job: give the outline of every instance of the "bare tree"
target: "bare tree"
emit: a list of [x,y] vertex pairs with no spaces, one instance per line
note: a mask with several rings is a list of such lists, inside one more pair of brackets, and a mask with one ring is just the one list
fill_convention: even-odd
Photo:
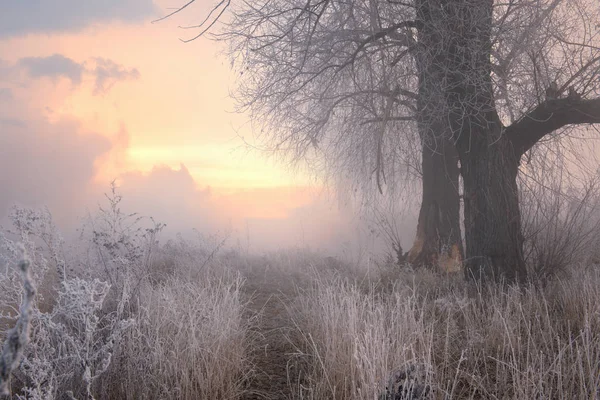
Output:
[[[234,3],[221,1],[215,8],[221,15],[228,6],[231,12],[223,30],[213,36],[229,42],[231,58],[242,77],[238,93],[241,109],[248,111],[270,144],[293,161],[307,160],[320,171],[327,171],[333,176],[393,191],[395,185],[411,177],[419,154],[422,161],[423,199],[416,242],[411,251],[413,259],[431,262],[444,243],[460,247],[458,176],[463,178],[467,277],[519,280],[526,279],[517,179],[522,157],[530,154],[538,142],[567,133],[572,126],[600,122],[598,25],[599,5],[589,0],[408,0],[259,0]],[[216,20],[209,17],[199,28],[202,35]]]
[[[600,98],[584,99],[598,90],[597,72],[600,49],[596,46],[598,33],[594,23],[598,14],[598,7],[584,1],[545,1],[525,2],[515,1],[496,6],[493,1],[458,0],[422,3],[423,19],[430,35],[438,36],[437,46],[428,52],[446,61],[441,67],[445,82],[444,90],[453,140],[459,155],[464,186],[465,229],[468,275],[504,277],[512,281],[526,279],[517,179],[521,159],[537,142],[567,126],[600,122]],[[534,95],[513,96],[512,91],[518,92],[525,89]],[[496,101],[504,90],[504,102]],[[562,95],[570,87],[569,94]]]
[[[392,6],[376,1],[364,2],[265,2],[239,3],[225,29],[212,37],[230,43],[229,53],[242,79],[237,94],[241,111],[249,111],[261,138],[270,145],[267,149],[294,162],[304,161],[315,171],[337,183],[344,182],[347,190],[368,196],[375,190],[393,196],[404,191],[415,181],[423,181],[422,202],[415,243],[409,253],[409,261],[415,264],[434,265],[441,251],[451,251],[462,260],[462,244],[460,236],[457,153],[449,139],[451,135],[442,115],[431,113],[432,99],[436,95],[438,104],[444,101],[441,91],[433,90],[437,83],[424,79],[427,71],[419,72],[413,52],[419,49],[413,8]],[[214,22],[209,19],[200,27],[201,31]],[[219,1],[215,9],[229,5]],[[394,23],[400,17],[404,22]]]

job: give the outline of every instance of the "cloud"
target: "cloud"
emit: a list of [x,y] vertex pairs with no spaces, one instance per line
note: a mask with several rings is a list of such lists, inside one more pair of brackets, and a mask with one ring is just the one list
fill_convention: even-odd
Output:
[[136,212],[142,215],[152,217],[158,222],[167,223],[167,230],[172,234],[179,232],[188,232],[193,228],[206,232],[214,232],[225,225],[224,220],[219,217],[220,211],[214,201],[209,188],[201,188],[195,181],[185,166],[181,165],[179,169],[174,169],[167,166],[155,166],[148,174],[137,171],[128,172],[119,177],[118,184],[120,192],[123,196],[124,207],[131,212]]
[[79,31],[93,24],[115,21],[134,22],[139,22],[151,17],[158,15],[156,6],[152,0],[62,0],[30,0],[26,1],[13,1],[3,2],[0,17],[0,39],[10,37],[31,34],[45,34]]
[[228,219],[220,216],[222,211],[212,197],[210,189],[197,184],[185,166],[175,169],[165,166],[156,166],[149,172],[131,171],[112,176],[104,182],[98,181],[98,169],[107,162],[111,162],[116,153],[123,152],[128,145],[128,136],[125,126],[121,127],[114,141],[95,133],[86,131],[79,121],[64,119],[56,123],[51,123],[40,117],[30,115],[28,120],[0,118],[0,224],[4,223],[11,206],[16,204],[33,208],[48,207],[59,227],[67,233],[73,230],[89,209],[94,214],[98,204],[104,203],[102,193],[108,192],[110,180],[117,178],[120,193],[123,197],[123,209],[127,212],[134,212],[168,224],[166,234],[173,235],[178,232],[191,232],[192,228],[208,233],[226,229]]
[[119,193],[123,196],[122,209],[126,212],[134,212],[167,224],[162,238],[171,238],[177,233],[181,233],[186,237],[191,237],[193,228],[205,234],[222,234],[231,233],[229,244],[244,243],[250,251],[261,252],[294,247],[309,247],[315,249],[325,249],[334,255],[358,256],[350,251],[358,247],[362,252],[369,246],[373,247],[364,228],[352,215],[333,206],[330,200],[324,197],[316,197],[302,189],[280,188],[266,188],[247,190],[226,194],[213,194],[209,188],[204,188],[197,183],[183,164],[177,169],[162,165],[154,167],[150,172],[131,171],[121,175],[117,181]]
[[4,126],[4,129],[13,128],[17,127],[18,128],[24,127],[27,125],[24,121],[17,118],[0,118],[0,126]]
[[22,58],[17,62],[17,66],[26,70],[29,75],[34,78],[39,78],[46,77],[55,80],[61,77],[69,78],[74,85],[80,85],[85,68],[84,65],[76,62],[75,61],[60,54],[55,54],[47,57],[30,57]]
[[[91,76],[94,80],[94,86],[93,91],[94,95],[105,94],[118,82],[129,80],[135,80],[140,78],[140,71],[136,68],[128,68],[110,59],[100,58],[95,58],[90,62],[79,63],[61,54],[52,54],[54,55],[43,57],[27,57],[19,59],[15,65],[11,67],[4,67],[8,72],[12,69],[24,70],[33,79],[48,78],[55,82],[60,78],[65,78],[70,80],[73,85],[78,86],[82,83],[82,79],[84,75]],[[0,101],[2,93],[0,88]],[[90,63],[94,66],[88,67]]]
[[32,118],[28,121],[0,119],[0,180],[2,189],[0,193],[0,215],[6,215],[9,207],[16,203],[31,207],[40,207],[46,205],[60,218],[73,218],[73,207],[84,206],[86,194],[96,172],[95,161],[103,154],[110,150],[111,144],[109,140],[97,134],[85,132],[76,120],[64,120],[51,124],[41,118],[37,119]]
[[95,77],[95,81],[94,94],[99,94],[104,93],[109,90],[117,81],[134,80],[139,79],[140,75],[139,71],[135,68],[128,69],[120,65],[109,59],[99,58],[95,58],[96,66],[92,72]]
[[0,87],[0,102],[6,101],[10,101],[14,98],[12,90],[9,88]]
[[9,78],[13,69],[11,64],[6,60],[0,58],[0,82]]
[[50,123],[41,117],[29,116],[28,120],[0,118],[0,221],[14,204],[37,208],[47,206],[61,229],[68,235],[79,223],[79,218],[85,215],[86,209],[94,213],[99,203],[103,204],[102,192],[108,192],[110,180],[116,177],[120,193],[123,197],[122,209],[127,213],[134,212],[167,224],[163,238],[169,238],[179,231],[188,237],[194,228],[201,232],[222,234],[232,230],[231,244],[248,241],[249,250],[260,251],[299,246],[326,249],[333,254],[351,255],[351,249],[364,249],[372,243],[360,225],[345,212],[334,207],[325,198],[316,198],[309,193],[282,188],[267,188],[230,194],[213,194],[211,189],[196,182],[186,167],[182,165],[177,169],[166,166],[156,166],[149,172],[131,171],[104,178],[105,182],[98,182],[98,168],[123,156],[128,146],[128,135],[124,125],[113,140],[86,131],[78,121],[63,119],[56,123]]

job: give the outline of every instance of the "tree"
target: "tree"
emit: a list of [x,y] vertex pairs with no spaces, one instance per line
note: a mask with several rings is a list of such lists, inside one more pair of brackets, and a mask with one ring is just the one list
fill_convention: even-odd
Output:
[[[521,158],[540,141],[567,133],[570,127],[600,122],[598,22],[599,6],[589,0],[407,0],[260,0],[236,4],[223,31],[214,37],[230,42],[230,53],[243,77],[238,94],[242,108],[249,110],[277,151],[281,150],[293,160],[308,159],[318,163],[318,169],[366,182],[375,182],[378,189],[410,177],[405,168],[417,153],[421,153],[423,190],[418,239],[411,253],[422,254],[430,263],[443,242],[460,245],[458,229],[458,172],[463,180],[467,277],[516,280],[526,280],[517,180]],[[231,2],[222,0],[215,9],[221,15]],[[202,34],[216,22],[209,18],[200,27]]]
[[[435,265],[440,257],[453,258],[459,264],[463,254],[460,230],[460,215],[458,156],[449,140],[450,134],[442,115],[429,112],[433,102],[443,102],[443,94],[435,89],[439,84],[427,78],[429,72],[420,65],[413,65],[418,44],[411,10],[404,7],[392,13],[389,7],[381,7],[380,2],[327,2],[306,3],[277,1],[241,7],[222,33],[215,37],[231,44],[229,53],[238,64],[243,79],[238,94],[242,110],[249,110],[253,121],[259,122],[274,150],[281,150],[294,161],[310,159],[318,173],[326,172],[336,181],[350,182],[352,187],[368,194],[375,188],[390,195],[405,189],[407,181],[417,179],[423,182],[422,199],[415,242],[407,259],[414,264]],[[400,16],[402,20],[398,25],[392,22]]]
[[[541,7],[538,1],[528,11],[526,2],[512,2],[495,7],[493,0],[443,0],[438,2],[422,1],[417,18],[422,24],[421,33],[435,44],[424,53],[427,61],[439,66],[443,77],[448,119],[461,164],[461,173],[464,183],[465,230],[467,261],[467,273],[479,277],[504,277],[512,282],[526,279],[517,179],[521,157],[543,138],[568,125],[600,122],[600,99],[583,100],[583,94],[597,89],[598,49],[594,44],[598,29],[585,26],[585,17],[583,26],[569,26],[569,19],[558,19],[563,16],[571,16],[572,10],[585,11],[585,2],[553,0]],[[523,85],[539,84],[535,78],[541,62],[547,70],[554,66],[556,74],[546,86],[546,99],[535,102],[533,108],[518,110],[521,115],[512,123],[504,126],[496,100],[498,93],[494,80],[510,82],[510,63],[518,63],[520,68],[531,66],[530,76],[524,75],[513,81],[523,80]],[[495,30],[501,31],[514,20],[520,20],[523,6],[529,22],[536,30],[527,27],[508,53],[502,35],[494,35]],[[511,99],[509,85],[504,83],[505,99],[508,112],[515,114],[509,103]],[[569,74],[560,86],[556,83],[564,74]],[[562,94],[569,85],[571,94],[562,98]],[[574,62],[568,58],[574,53],[580,55]],[[501,19],[494,19],[500,10]]]

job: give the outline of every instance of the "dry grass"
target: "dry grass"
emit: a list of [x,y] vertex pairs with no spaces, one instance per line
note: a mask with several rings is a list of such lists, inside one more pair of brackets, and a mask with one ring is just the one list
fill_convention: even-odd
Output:
[[504,288],[480,289],[455,281],[440,282],[433,288],[420,282],[431,282],[431,276],[422,279],[418,276],[408,283],[400,282],[388,293],[375,286],[366,287],[344,279],[317,279],[313,288],[303,293],[293,311],[300,335],[298,359],[306,363],[306,376],[302,385],[295,388],[295,397],[309,399],[375,399],[385,392],[386,379],[396,370],[416,365],[421,371],[420,383],[431,388],[430,398],[441,399],[595,399],[600,397],[600,271],[575,271],[570,279],[551,283],[542,288],[529,287],[525,289]]
[[249,391],[244,385],[253,369],[250,358],[253,344],[249,321],[256,321],[248,311],[240,271],[256,285],[260,276],[269,277],[267,281],[282,286],[269,289],[276,293],[297,283],[297,295],[289,296],[288,309],[293,329],[289,336],[296,353],[288,357],[290,397],[300,399],[384,399],[390,377],[411,368],[417,371],[414,377],[419,385],[428,388],[430,399],[600,399],[600,271],[594,268],[571,270],[567,277],[524,288],[471,286],[457,276],[422,271],[360,268],[304,251],[281,252],[262,257],[226,253],[207,264],[181,253],[175,254],[172,249],[158,254],[148,272],[149,276],[137,288],[134,307],[130,307],[135,324],[126,330],[115,349],[110,366],[93,385],[96,398],[153,399],[237,399]]
[[203,281],[190,281],[174,277],[156,286],[149,286],[142,290],[137,324],[126,333],[119,353],[109,373],[103,378],[105,391],[101,398],[144,399],[231,399],[240,397],[245,376],[251,368],[247,361],[246,323],[242,317],[244,306],[240,293],[242,282],[240,278],[230,280],[210,279]]
[[[16,239],[23,241],[31,254],[32,270],[40,286],[48,288],[46,297],[33,305],[31,339],[17,368],[12,373],[11,399],[47,400],[68,398],[107,399],[234,399],[240,397],[252,367],[248,361],[249,327],[246,304],[241,292],[243,281],[239,273],[215,262],[214,256],[220,248],[204,248],[201,244],[176,241],[161,246],[155,239],[163,224],[152,224],[148,229],[137,225],[141,218],[129,224],[132,214],[122,214],[118,205],[121,198],[113,191],[109,207],[97,218],[90,218],[92,229],[73,254],[66,253],[49,213],[15,209],[13,225],[22,229],[15,234],[0,231],[0,261],[15,259]],[[0,275],[3,307],[18,301],[22,289],[14,269],[7,267],[4,275]],[[17,309],[6,308],[10,313],[0,314],[0,322],[11,321],[19,317]],[[13,364],[8,364],[0,379],[3,383]],[[1,330],[1,339],[8,333]]]
[[[88,276],[84,279],[64,273],[65,256],[48,239],[46,253],[38,252],[34,238],[49,238],[45,224],[25,233],[33,253],[32,263],[42,271],[55,268],[63,289],[44,300],[50,310],[35,309],[38,321],[20,367],[13,377],[13,398],[50,399],[81,393],[83,381],[88,398],[119,399],[236,399],[252,393],[250,374],[257,368],[250,360],[260,346],[271,347],[285,335],[291,343],[272,352],[283,372],[287,366],[290,398],[304,399],[560,399],[600,399],[600,269],[575,267],[571,257],[559,257],[561,266],[570,261],[569,271],[557,278],[545,273],[539,284],[526,287],[474,286],[463,281],[462,276],[371,264],[349,263],[301,249],[251,257],[234,251],[220,252],[221,240],[212,247],[178,240],[159,247],[155,240],[160,224],[142,235],[139,229],[126,229],[115,237],[93,230],[92,255],[81,262]],[[573,218],[551,220],[554,226],[566,228],[537,239],[537,243],[567,244],[536,247],[536,258],[545,271],[555,271],[554,252],[542,259],[547,247],[568,255],[593,248],[592,232],[597,232],[595,219],[584,233],[585,247],[572,247],[566,239],[588,212],[584,207],[571,207]],[[416,387],[429,394],[424,397],[385,395],[402,375],[409,375]],[[19,286],[15,274],[4,274],[0,287],[15,302]],[[36,213],[19,213],[20,219],[40,221]],[[1,243],[4,249],[14,249],[11,239],[3,235]],[[248,296],[262,296],[252,310]],[[282,302],[282,308],[267,302],[274,295]],[[56,343],[69,342],[56,355]],[[108,291],[109,282],[112,278],[114,288]],[[5,318],[16,318],[16,311]],[[257,320],[264,332],[257,331]],[[242,275],[250,281],[246,287]]]

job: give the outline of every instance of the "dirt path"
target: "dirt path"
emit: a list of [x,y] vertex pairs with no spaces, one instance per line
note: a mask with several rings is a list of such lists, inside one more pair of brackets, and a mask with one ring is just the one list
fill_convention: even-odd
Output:
[[293,326],[286,307],[294,296],[294,290],[292,284],[287,284],[272,274],[266,271],[248,276],[245,291],[250,301],[250,313],[254,315],[259,314],[259,321],[253,334],[255,338],[254,351],[252,355],[256,371],[254,378],[248,383],[247,392],[241,399],[245,400],[266,399],[272,400],[287,399],[292,398],[288,376],[292,382],[296,379],[293,365],[293,358],[294,348],[287,338]]

